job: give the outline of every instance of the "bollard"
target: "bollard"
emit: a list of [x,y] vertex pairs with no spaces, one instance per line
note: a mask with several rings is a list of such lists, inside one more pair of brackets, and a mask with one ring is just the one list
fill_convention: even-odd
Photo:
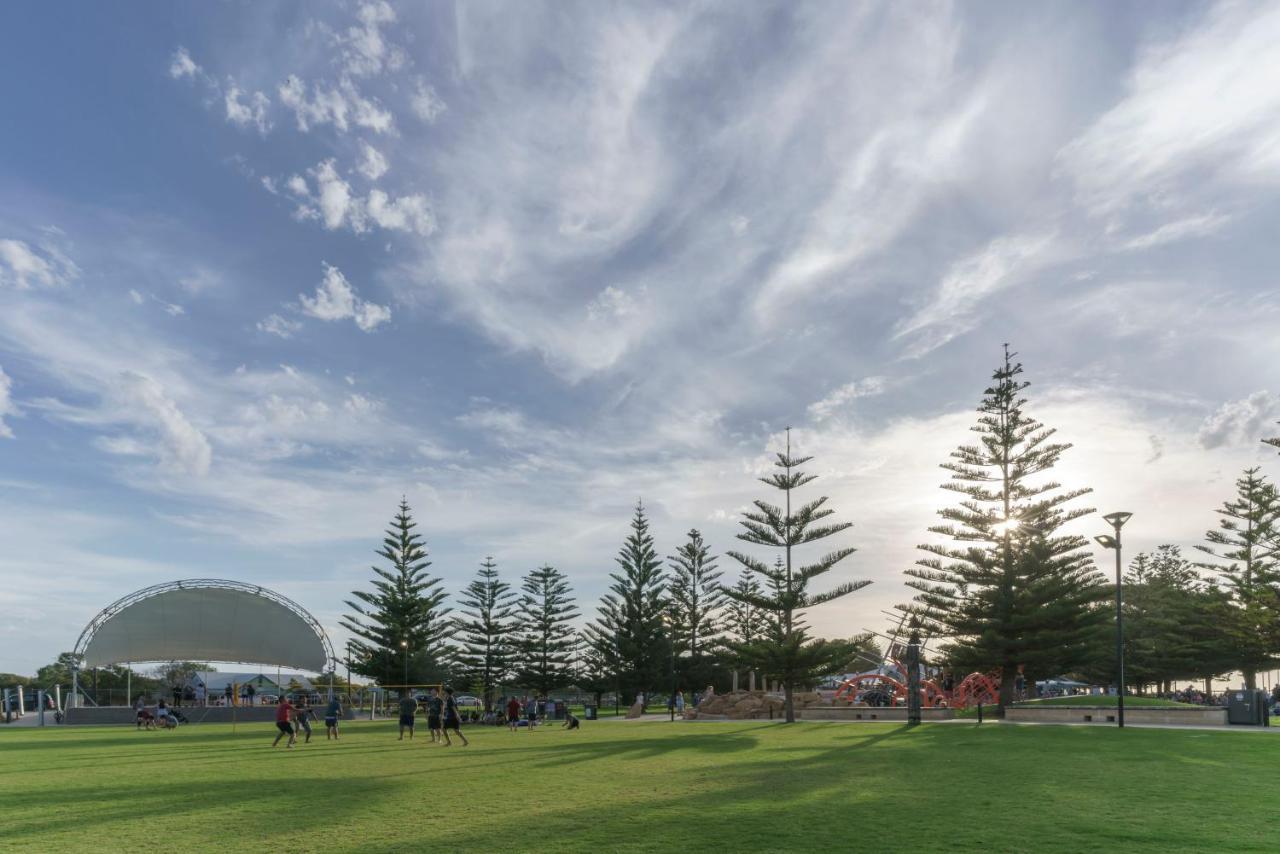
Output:
[[25,690],[25,686],[20,684],[17,689],[18,697],[18,717],[21,718],[25,715],[25,701],[24,696]]
[[980,725],[983,721],[983,704],[980,702],[978,705],[978,722]]
[[46,693],[44,689],[39,689],[37,692],[38,716],[38,726],[43,727],[46,725],[45,719]]

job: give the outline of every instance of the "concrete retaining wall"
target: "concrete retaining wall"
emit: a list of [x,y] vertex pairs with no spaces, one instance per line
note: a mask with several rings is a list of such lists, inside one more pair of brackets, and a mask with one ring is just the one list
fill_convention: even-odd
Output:
[[[1006,708],[1005,720],[1013,722],[1060,723],[1094,723],[1115,725],[1117,711],[1114,706],[1072,706],[1050,705],[1028,706],[1013,705]],[[1139,724],[1184,725],[1227,725],[1227,709],[1220,707],[1177,707],[1163,708],[1141,707],[1127,707],[1125,711],[1126,723]]]
[[[906,707],[878,707],[833,706],[829,707],[811,707],[796,711],[797,719],[808,720],[875,721],[906,722],[908,711]],[[921,719],[925,721],[948,720],[955,718],[955,710],[948,708],[922,708]]]

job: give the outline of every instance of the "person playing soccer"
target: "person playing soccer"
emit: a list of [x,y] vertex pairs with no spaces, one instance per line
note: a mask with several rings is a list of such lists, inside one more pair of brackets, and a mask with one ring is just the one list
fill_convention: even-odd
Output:
[[461,740],[464,746],[468,746],[469,742],[460,730],[461,721],[452,687],[445,687],[445,708],[443,734],[446,746],[453,746],[448,733],[451,728]]
[[520,715],[520,703],[514,695],[512,695],[506,705],[506,713],[507,721],[510,731],[514,733],[518,730]]
[[441,696],[441,689],[436,687],[426,701],[427,721],[433,743],[443,741],[443,727],[442,723],[444,702]]
[[407,728],[410,740],[414,737],[415,717],[417,710],[417,701],[407,692],[399,701],[399,740],[403,740]]
[[330,699],[325,711],[326,740],[332,739],[337,741],[339,736],[338,729],[338,722],[342,712],[341,704],[337,696],[335,695]]
[[296,741],[296,735],[291,722],[293,708],[286,696],[281,695],[276,710],[276,726],[279,731],[273,742],[273,749],[284,735],[288,735],[287,748],[291,749]]
[[570,712],[566,710],[566,718],[564,724],[562,724],[562,728],[572,730],[576,730],[580,728],[580,720]]
[[305,733],[304,743],[309,743],[312,733],[312,729],[310,725],[309,718],[314,718],[314,711],[307,703],[306,699],[300,699],[298,704],[295,708],[294,722],[295,726],[295,732],[301,731]]

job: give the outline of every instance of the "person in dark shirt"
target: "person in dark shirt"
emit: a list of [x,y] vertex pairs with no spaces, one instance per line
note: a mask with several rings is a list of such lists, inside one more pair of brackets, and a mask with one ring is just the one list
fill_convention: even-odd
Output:
[[562,727],[571,730],[575,730],[580,728],[580,720],[570,712],[566,710],[566,719]]
[[399,700],[399,740],[403,740],[407,728],[410,740],[413,740],[415,721],[415,717],[417,710],[417,702],[411,695],[406,694]]
[[338,722],[342,712],[340,701],[335,695],[330,700],[327,706],[324,720],[326,728],[326,740],[330,739],[337,740],[339,736],[338,731]]
[[443,727],[442,723],[444,702],[441,696],[441,691],[438,687],[433,690],[432,694],[427,700],[427,720],[432,742],[438,742],[443,741]]
[[470,744],[460,729],[461,721],[452,687],[445,687],[444,722],[443,733],[446,746],[452,746],[448,730],[453,730],[462,741],[464,747]]

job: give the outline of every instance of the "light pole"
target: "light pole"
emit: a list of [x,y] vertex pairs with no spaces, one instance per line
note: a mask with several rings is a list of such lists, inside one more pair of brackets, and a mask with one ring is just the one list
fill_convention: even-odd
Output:
[[668,703],[669,709],[670,721],[674,722],[675,717],[676,691],[675,649],[674,628],[674,622],[670,615],[663,615],[663,622],[667,630],[667,637],[670,649],[670,660],[671,690]]
[[404,664],[404,677],[403,684],[406,690],[408,686],[408,651],[409,645],[407,640],[401,640],[400,645],[402,652]]
[[1117,702],[1117,723],[1120,728],[1124,728],[1124,695],[1125,685],[1123,644],[1121,528],[1133,515],[1128,512],[1115,512],[1102,517],[1114,528],[1114,535],[1100,535],[1094,539],[1105,548],[1115,550],[1115,577],[1116,643]]

